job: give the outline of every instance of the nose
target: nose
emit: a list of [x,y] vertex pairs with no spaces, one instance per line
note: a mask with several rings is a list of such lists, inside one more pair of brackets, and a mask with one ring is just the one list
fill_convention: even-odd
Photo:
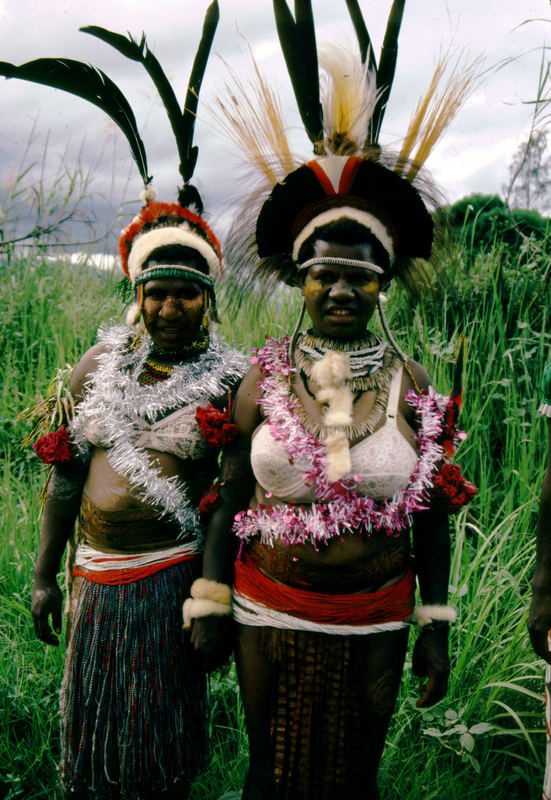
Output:
[[170,295],[167,295],[164,300],[159,311],[160,316],[165,319],[176,319],[182,315],[182,310],[178,301],[178,300]]
[[329,297],[334,300],[345,302],[353,298],[354,294],[353,288],[345,278],[341,278],[332,285],[329,293]]

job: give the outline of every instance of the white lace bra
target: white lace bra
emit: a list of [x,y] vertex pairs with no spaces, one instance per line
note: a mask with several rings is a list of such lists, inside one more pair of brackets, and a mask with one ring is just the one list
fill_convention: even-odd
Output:
[[[184,460],[194,460],[205,457],[209,453],[209,448],[195,420],[197,404],[195,403],[180,408],[152,424],[148,424],[142,420],[136,419],[131,437],[131,443],[135,446],[170,453]],[[107,447],[106,434],[101,424],[96,421],[88,421],[85,427],[85,434],[88,441],[94,446]]]
[[[419,456],[398,428],[397,415],[402,377],[402,366],[393,374],[386,411],[386,420],[382,427],[350,448],[352,474],[360,477],[356,490],[361,494],[379,500],[390,497],[396,492],[407,488]],[[303,473],[311,466],[305,458],[296,458],[291,464],[283,443],[276,441],[271,435],[268,421],[261,424],[254,435],[251,448],[251,465],[257,481],[265,491],[286,502],[295,503],[312,503],[315,499],[312,489],[304,484]]]

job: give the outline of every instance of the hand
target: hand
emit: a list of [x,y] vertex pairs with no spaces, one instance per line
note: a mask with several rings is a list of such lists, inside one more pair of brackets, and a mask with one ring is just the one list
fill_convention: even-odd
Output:
[[[48,581],[39,581],[35,579],[32,596],[31,608],[34,630],[37,637],[46,643],[56,646],[60,643],[56,634],[61,634],[62,607],[63,597],[55,579]],[[51,614],[52,627],[50,627],[49,618]]]
[[528,619],[528,629],[532,646],[537,655],[544,659],[547,663],[551,664],[551,654],[548,643],[548,633],[551,628],[551,592],[534,588],[530,608]]
[[427,682],[420,687],[421,697],[417,700],[416,707],[428,707],[434,705],[446,695],[450,669],[448,651],[448,625],[440,625],[434,629],[422,629],[414,647],[412,661],[412,670],[414,675],[418,677],[428,676]]
[[205,671],[210,672],[220,668],[228,663],[234,646],[234,624],[231,616],[219,616],[211,615],[194,619],[192,623],[191,636],[191,642],[202,659]]

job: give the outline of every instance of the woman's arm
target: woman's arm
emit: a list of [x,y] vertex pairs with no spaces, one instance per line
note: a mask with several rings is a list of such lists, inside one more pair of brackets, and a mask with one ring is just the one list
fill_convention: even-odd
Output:
[[536,653],[551,665],[551,654],[548,644],[548,633],[551,628],[551,419],[547,418],[548,448],[547,468],[543,480],[540,498],[536,534],[536,565],[532,583],[532,597],[528,621],[528,628],[532,645]]
[[[254,493],[255,483],[250,464],[250,448],[252,434],[261,421],[258,386],[260,371],[257,366],[253,366],[243,380],[236,396],[233,408],[233,420],[238,428],[238,436],[231,446],[224,450],[220,471],[220,501],[209,521],[205,542],[202,577],[207,580],[229,585],[233,584],[233,570],[238,541],[231,531],[236,513],[247,507]],[[202,653],[206,669],[210,671],[224,664],[230,655],[233,643],[231,619],[227,617],[207,616],[193,620],[191,640],[197,650]]]
[[[39,550],[35,567],[31,606],[34,629],[37,637],[48,644],[58,645],[59,641],[56,635],[61,632],[62,603],[62,594],[57,583],[57,575],[66,544],[73,531],[74,525],[79,512],[82,493],[88,470],[87,466],[76,459],[70,463],[55,465],[50,479],[42,521]],[[82,400],[86,385],[97,365],[96,356],[103,351],[103,346],[97,345],[87,352],[75,368],[71,382],[70,390],[76,405]]]
[[[432,506],[429,510],[418,513],[414,518],[413,531],[413,548],[415,559],[415,566],[423,605],[447,605],[450,559],[450,541],[447,511]],[[420,707],[429,707],[444,697],[446,693],[450,668],[448,650],[448,622],[436,622],[431,625],[422,628],[414,647],[412,662],[413,674],[419,677],[429,676],[426,684],[421,687],[422,694],[416,705]]]
[[[450,561],[450,542],[447,510],[443,503],[434,498],[429,509],[415,515],[412,529],[415,566],[423,605],[447,605]],[[448,641],[449,624],[444,622],[437,622],[421,629],[414,647],[412,665],[414,675],[428,678],[426,683],[421,688],[421,696],[416,703],[417,707],[428,707],[439,701],[446,693],[450,668],[449,664]],[[411,389],[424,391],[432,384],[425,368],[410,359],[408,363],[409,371],[405,369],[405,392]],[[412,426],[415,422],[412,408],[408,407]]]
[[62,594],[57,582],[57,575],[64,550],[67,542],[72,533],[79,510],[83,488],[88,468],[76,462],[54,466],[49,484],[42,521],[39,550],[34,572],[31,607],[34,628],[36,636],[48,644],[58,645],[59,641],[56,635],[61,632],[62,605]]

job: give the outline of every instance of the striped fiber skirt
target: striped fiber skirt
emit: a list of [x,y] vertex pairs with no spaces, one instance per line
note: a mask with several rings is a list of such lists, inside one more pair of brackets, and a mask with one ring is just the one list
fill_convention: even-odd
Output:
[[207,746],[206,678],[193,649],[182,633],[182,605],[193,579],[191,561],[183,561],[135,582],[107,585],[83,579],[71,621],[71,635],[67,651],[61,694],[61,782],[67,797],[85,790],[86,796],[106,800],[123,797],[136,800],[165,791],[179,781],[190,782],[204,764]]

